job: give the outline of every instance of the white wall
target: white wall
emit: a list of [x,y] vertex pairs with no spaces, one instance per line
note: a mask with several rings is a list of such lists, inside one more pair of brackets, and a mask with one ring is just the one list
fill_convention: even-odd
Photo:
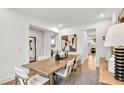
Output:
[[104,40],[102,40],[102,36],[106,36],[105,35],[107,31],[107,29],[111,24],[111,19],[106,19],[108,20],[105,20],[89,24],[76,27],[64,29],[61,30],[61,36],[64,35],[73,34],[77,34],[77,53],[79,53],[83,55],[84,60],[87,58],[85,40],[86,39],[85,36],[85,31],[88,29],[96,29],[96,65],[99,66],[99,58],[101,57],[105,57],[107,52],[109,51],[109,48],[104,47]]
[[85,61],[87,58],[88,60],[88,49],[89,51],[88,46],[88,36],[87,31],[83,31],[84,35],[83,33],[84,39],[83,40],[84,44],[83,42],[84,49],[83,53]]
[[26,52],[26,51],[24,47],[26,47],[26,39],[27,35],[26,28],[26,21],[24,21],[24,16],[21,16],[20,18],[19,14],[16,13],[8,10],[6,9],[0,9],[0,43],[1,41],[0,50],[0,83],[1,83],[10,78],[14,76],[14,72],[13,70],[15,65],[20,65],[26,63],[27,60],[26,55],[27,57]]
[[[28,42],[29,44],[29,24],[43,28],[47,28],[51,31],[52,30],[56,32],[58,31],[57,29],[53,27],[48,27],[44,22],[44,24],[38,19],[34,17],[30,16],[28,16],[17,11],[12,9],[0,9],[0,43],[1,41],[0,49],[0,83],[2,83],[14,77],[14,66],[19,65],[21,65],[29,62],[28,53],[29,55],[28,46],[29,48]],[[47,48],[46,52],[48,50]]]
[[32,30],[31,28],[30,32],[30,36],[36,37],[36,59],[38,59],[43,56],[44,56],[44,32],[42,31]]
[[44,55],[48,57],[50,56],[51,43],[51,33],[49,32],[45,32],[44,35],[44,43],[45,41],[44,45],[45,49],[44,50]]

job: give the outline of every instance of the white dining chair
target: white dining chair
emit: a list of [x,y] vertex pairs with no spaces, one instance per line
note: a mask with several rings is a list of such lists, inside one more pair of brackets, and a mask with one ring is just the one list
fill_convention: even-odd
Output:
[[70,60],[69,60],[66,66],[66,68],[63,68],[55,72],[56,77],[57,76],[59,76],[63,79],[67,79],[70,75],[74,64],[74,59]]
[[79,66],[80,68],[81,66],[81,56],[77,56],[75,63],[73,67],[73,71],[75,72]]
[[16,67],[14,68],[16,77],[18,78],[20,84],[23,85],[42,85],[47,83],[48,81],[49,83],[49,79],[40,75],[37,75],[39,74],[32,76],[34,77],[29,78],[27,71],[27,69],[21,66]]

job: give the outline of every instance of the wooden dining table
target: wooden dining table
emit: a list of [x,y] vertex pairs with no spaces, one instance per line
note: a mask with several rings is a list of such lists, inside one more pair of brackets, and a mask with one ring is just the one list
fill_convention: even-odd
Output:
[[76,59],[77,55],[68,55],[68,58],[65,58],[58,61],[55,60],[55,58],[51,57],[44,60],[38,60],[38,61],[26,64],[22,65],[25,67],[29,69],[37,72],[41,74],[42,75],[44,75],[50,79],[50,85],[53,85],[54,84],[53,75],[55,72],[65,66],[66,66],[67,62],[72,59]]

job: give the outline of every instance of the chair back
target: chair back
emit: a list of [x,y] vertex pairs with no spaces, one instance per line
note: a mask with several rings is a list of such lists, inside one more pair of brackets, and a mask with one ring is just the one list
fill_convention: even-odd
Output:
[[21,66],[16,67],[18,66],[14,67],[15,73],[18,79],[20,84],[23,85],[28,84],[28,80],[29,78],[26,68],[25,68]]
[[77,69],[77,68],[81,61],[81,56],[77,56],[75,63],[73,68],[76,69]]
[[78,62],[77,57],[74,64],[74,67],[72,68],[76,69],[78,66],[78,64],[79,60]]
[[69,60],[67,64],[66,69],[64,75],[65,77],[69,76],[72,70],[74,63],[74,59],[70,60]]
[[76,58],[77,66],[79,66],[81,65],[81,56],[80,55]]
[[77,56],[76,60],[78,61],[81,60],[81,56],[79,56],[81,55]]

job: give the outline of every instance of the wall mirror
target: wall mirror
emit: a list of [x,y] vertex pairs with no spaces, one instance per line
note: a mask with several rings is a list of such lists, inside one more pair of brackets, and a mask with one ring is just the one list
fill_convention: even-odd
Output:
[[29,39],[29,61],[31,62],[35,62],[36,60],[36,37],[34,37],[30,36]]

